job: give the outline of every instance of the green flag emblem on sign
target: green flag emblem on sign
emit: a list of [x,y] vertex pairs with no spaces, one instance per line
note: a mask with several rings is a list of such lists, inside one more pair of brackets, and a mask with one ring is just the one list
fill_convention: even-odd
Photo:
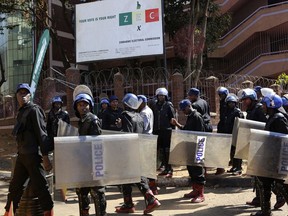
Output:
[[42,35],[38,44],[38,46],[35,60],[33,69],[32,76],[30,84],[31,88],[31,97],[33,101],[33,99],[35,95],[36,90],[41,72],[44,59],[48,47],[50,40],[50,36],[49,31],[47,28],[42,34]]
[[126,12],[128,13],[123,13],[119,14],[119,26],[130,25],[132,24],[132,12]]

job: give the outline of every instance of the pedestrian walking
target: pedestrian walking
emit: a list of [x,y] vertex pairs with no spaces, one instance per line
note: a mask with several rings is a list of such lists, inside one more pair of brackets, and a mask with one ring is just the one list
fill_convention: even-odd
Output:
[[[192,190],[190,193],[184,194],[184,198],[190,198],[192,203],[199,203],[204,202],[205,199],[204,194],[204,186],[206,182],[205,173],[205,169],[202,165],[198,164],[200,165],[193,165],[195,166],[187,165],[187,169],[190,177],[191,179],[192,186]],[[180,110],[187,116],[187,119],[185,125],[181,125],[175,118],[172,119],[172,123],[182,130],[196,131],[200,131],[204,132],[205,130],[205,124],[204,120],[202,116],[197,110],[193,108],[191,102],[187,99],[180,101],[179,106]]]
[[[78,125],[79,136],[92,135],[100,135],[101,131],[99,118],[93,114],[94,103],[91,95],[84,93],[79,93],[75,98],[73,106],[76,116],[79,118]],[[76,191],[78,197],[80,216],[89,216],[89,208],[90,200],[88,194],[90,193],[93,199],[95,206],[96,212],[96,216],[106,216],[106,207],[105,186],[96,186],[94,187],[87,187],[77,188]]]
[[[124,97],[122,101],[124,105],[124,110],[120,117],[117,121],[117,125],[123,132],[134,133],[143,133],[144,129],[144,121],[140,114],[136,111],[139,107],[140,103],[142,103],[142,100],[138,100],[137,96],[131,93],[127,93]],[[149,190],[148,179],[142,176],[140,183],[136,183],[137,186],[141,193],[143,194],[146,206],[146,207],[143,213],[146,214],[153,212],[157,208],[161,206],[161,204],[150,189]],[[132,198],[132,184],[126,184],[122,186],[122,191],[124,200],[124,204],[122,206],[116,207],[116,213],[135,213],[135,207]],[[147,160],[149,159],[147,156]]]
[[53,150],[53,145],[52,140],[48,138],[45,121],[45,113],[40,107],[31,101],[31,90],[29,84],[25,83],[19,83],[16,92],[17,101],[19,105],[19,108],[15,125],[13,130],[13,134],[16,138],[17,144],[17,156],[12,179],[9,186],[9,190],[7,198],[7,202],[5,208],[6,211],[4,216],[8,216],[10,208],[11,202],[13,202],[13,211],[16,212],[23,192],[23,185],[29,178],[30,186],[38,199],[41,207],[44,212],[44,216],[53,216],[53,202],[50,194],[46,177],[45,171],[49,171],[52,169],[52,165],[48,157],[48,153]]

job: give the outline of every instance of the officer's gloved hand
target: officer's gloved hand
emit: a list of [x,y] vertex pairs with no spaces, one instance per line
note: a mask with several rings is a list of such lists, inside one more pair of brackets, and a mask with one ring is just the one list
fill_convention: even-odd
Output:
[[46,156],[43,156],[43,164],[45,171],[49,171],[48,172],[52,170],[52,168],[53,168],[49,158],[48,155],[44,155]]

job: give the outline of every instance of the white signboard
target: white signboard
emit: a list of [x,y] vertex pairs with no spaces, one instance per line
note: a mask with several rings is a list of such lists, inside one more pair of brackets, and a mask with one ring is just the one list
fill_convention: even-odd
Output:
[[162,15],[161,0],[106,0],[76,5],[76,62],[87,62],[92,61],[114,59],[131,57],[163,54],[163,36]]

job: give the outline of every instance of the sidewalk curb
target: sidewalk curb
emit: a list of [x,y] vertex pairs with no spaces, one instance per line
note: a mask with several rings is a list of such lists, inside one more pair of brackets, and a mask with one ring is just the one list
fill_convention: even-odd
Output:
[[[208,174],[206,178],[206,186],[209,187],[239,187],[248,188],[252,187],[252,179],[254,179],[250,176],[245,175],[239,176],[234,176],[230,174],[225,174],[218,176],[217,177],[214,173],[212,174]],[[189,187],[191,186],[190,181],[190,177],[180,177],[166,178],[160,177],[157,179],[157,183],[159,187],[164,187],[162,186],[171,187]]]

